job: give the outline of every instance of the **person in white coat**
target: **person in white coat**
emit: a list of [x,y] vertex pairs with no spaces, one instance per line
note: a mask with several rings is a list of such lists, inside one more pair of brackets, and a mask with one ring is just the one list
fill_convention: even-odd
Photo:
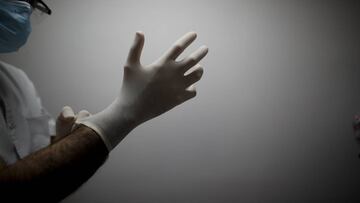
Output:
[[[208,52],[208,48],[203,46],[193,53],[181,60],[176,60],[179,55],[194,41],[197,35],[193,32],[189,32],[175,42],[167,52],[151,65],[142,65],[140,61],[141,53],[144,43],[144,33],[136,32],[134,43],[130,50],[127,61],[124,67],[124,75],[121,90],[112,103],[102,111],[92,115],[85,110],[75,114],[71,107],[65,106],[55,121],[42,105],[40,99],[32,82],[22,70],[4,62],[0,62],[0,199],[4,202],[28,201],[33,202],[58,202],[73,192],[94,174],[107,158],[112,149],[133,129],[139,125],[159,115],[192,98],[197,94],[194,85],[202,77],[203,69],[199,63]],[[25,44],[31,31],[30,15],[34,9],[38,9],[51,15],[51,11],[42,0],[0,0],[0,53],[8,53],[16,51]]]

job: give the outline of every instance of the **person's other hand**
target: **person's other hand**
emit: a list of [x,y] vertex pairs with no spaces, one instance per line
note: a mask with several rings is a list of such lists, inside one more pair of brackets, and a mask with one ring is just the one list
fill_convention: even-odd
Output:
[[71,133],[72,127],[75,123],[77,119],[82,119],[87,117],[91,115],[87,110],[82,110],[75,115],[75,114],[72,108],[68,106],[64,106],[62,110],[58,116],[56,120],[56,135],[52,137],[51,142],[51,144],[53,144],[65,137]]
[[196,90],[193,84],[199,80],[203,74],[203,68],[198,63],[208,52],[208,48],[205,46],[200,47],[199,49],[183,59],[179,61],[176,60],[179,55],[195,40],[197,36],[195,32],[190,32],[186,34],[174,43],[170,49],[166,53],[153,63],[149,65],[143,65],[140,61],[141,54],[144,44],[144,34],[137,31],[133,45],[130,50],[127,61],[124,67],[124,75],[119,102],[123,105],[130,107],[130,113],[137,122],[141,123],[157,116],[190,99],[196,96]]

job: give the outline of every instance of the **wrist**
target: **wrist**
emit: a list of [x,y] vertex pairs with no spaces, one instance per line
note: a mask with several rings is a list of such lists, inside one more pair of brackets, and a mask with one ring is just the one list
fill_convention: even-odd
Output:
[[137,120],[132,113],[131,109],[122,104],[118,99],[115,99],[114,102],[102,111],[86,118],[77,121],[76,124],[82,124],[89,127],[95,131],[102,139],[110,152],[124,137],[138,125],[140,124]]
[[106,114],[112,114],[117,111],[116,119],[114,120],[122,121],[120,122],[125,124],[131,128],[135,128],[136,127],[142,123],[134,103],[130,103],[126,101],[119,97],[117,97],[113,102],[112,104],[107,107],[104,111],[108,113],[104,113]]

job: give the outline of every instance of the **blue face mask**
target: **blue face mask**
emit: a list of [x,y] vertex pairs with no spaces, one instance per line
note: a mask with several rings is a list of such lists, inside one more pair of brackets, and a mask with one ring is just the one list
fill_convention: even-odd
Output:
[[0,0],[0,53],[5,53],[17,51],[19,48],[25,44],[31,32],[30,16],[32,12],[32,9],[29,3],[22,1]]

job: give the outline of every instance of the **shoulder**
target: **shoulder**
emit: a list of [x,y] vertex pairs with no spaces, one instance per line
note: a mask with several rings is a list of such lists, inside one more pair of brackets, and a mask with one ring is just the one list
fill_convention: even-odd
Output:
[[0,61],[0,73],[6,75],[15,85],[20,83],[24,83],[28,84],[30,83],[32,84],[31,80],[28,77],[26,73],[22,70],[12,65],[2,61]]
[[0,61],[0,75],[5,76],[10,84],[16,92],[19,98],[27,108],[24,110],[29,112],[25,112],[26,115],[37,115],[41,114],[41,106],[42,108],[41,100],[32,81],[29,78],[25,72],[19,68],[16,67],[12,65],[2,61]]

